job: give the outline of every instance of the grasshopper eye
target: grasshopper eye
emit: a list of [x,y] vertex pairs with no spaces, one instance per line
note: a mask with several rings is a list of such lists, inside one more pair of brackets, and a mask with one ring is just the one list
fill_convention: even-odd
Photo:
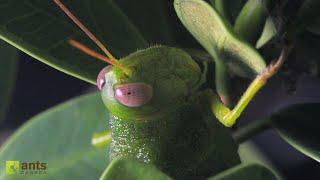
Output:
[[143,83],[127,83],[129,84],[125,84],[117,85],[115,88],[115,98],[122,104],[129,107],[138,107],[143,105],[150,101],[153,95],[153,90],[151,86],[147,84]]
[[102,89],[105,84],[106,80],[105,79],[105,74],[109,72],[111,70],[112,66],[110,65],[107,66],[100,71],[97,77],[97,84],[96,84],[100,91]]

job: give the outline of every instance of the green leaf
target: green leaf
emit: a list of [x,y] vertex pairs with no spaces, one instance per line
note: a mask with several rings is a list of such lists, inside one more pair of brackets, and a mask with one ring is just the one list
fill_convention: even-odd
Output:
[[230,15],[228,9],[229,11],[228,7],[229,7],[230,0],[212,0],[211,3],[214,4],[214,8],[215,8],[217,12],[219,12],[221,16],[225,18],[226,20],[230,22]]
[[251,164],[251,163],[256,164],[260,164],[266,167],[272,171],[278,179],[282,179],[279,172],[278,172],[276,168],[272,163],[258,148],[255,144],[249,141],[246,142],[241,144],[240,144],[238,152],[240,156],[241,160],[242,163]]
[[273,173],[272,171],[265,167],[259,164],[242,164],[227,170],[211,178],[208,179],[211,180],[277,180],[277,178]]
[[235,20],[243,6],[246,2],[246,0],[210,0],[211,4],[214,5],[215,9],[222,15],[232,24],[233,24]]
[[173,30],[171,25],[169,21],[170,19],[169,14],[170,6],[172,6],[172,3],[164,0],[140,0],[138,4],[137,1],[118,0],[114,3],[118,4],[123,11],[139,30],[144,37],[148,42],[148,44],[155,44],[153,43],[170,45],[174,44]]
[[259,49],[265,45],[267,43],[276,35],[277,31],[274,23],[272,19],[273,18],[269,16],[266,20],[262,33],[255,46],[256,46],[257,49]]
[[214,58],[217,64],[221,64],[221,62],[229,64],[229,67],[238,75],[252,78],[263,71],[266,66],[264,60],[260,55],[253,47],[239,39],[225,21],[211,6],[202,0],[175,0],[175,9],[180,19],[184,25],[202,45]]
[[267,4],[267,0],[248,0],[239,14],[236,20],[234,27],[235,32],[244,39],[252,44],[255,44],[259,37],[264,27],[265,22],[268,15]]
[[258,163],[267,166],[271,166],[271,164],[269,160],[261,153],[253,143],[249,141],[250,142],[247,142],[240,144],[239,149],[238,151],[241,158],[241,161],[244,163]]
[[135,160],[120,158],[113,160],[100,178],[100,180],[123,180],[128,179],[147,180],[172,180],[172,179],[152,165],[139,162]]
[[[99,93],[92,94],[83,96],[59,105],[36,116],[29,121],[18,130],[2,147],[0,151],[0,160],[1,164],[0,175],[0,179],[78,179],[98,179],[100,175],[108,164],[107,148],[103,149],[96,149],[91,144],[91,138],[94,132],[101,131],[108,127],[108,114],[104,106],[101,101]],[[6,175],[4,163],[9,160],[16,160],[21,162],[34,162],[39,161],[43,163],[47,163],[47,173],[44,175]]]
[[[63,72],[94,84],[96,77],[99,72],[106,64],[88,56],[76,49],[70,46],[67,41],[72,38],[80,41],[92,48],[97,49],[95,45],[85,36],[83,32],[72,23],[52,1],[34,0],[2,0],[0,3],[0,37],[11,44],[35,58]],[[116,57],[120,57],[147,46],[147,42],[137,28],[113,1],[109,0],[97,0],[93,1],[81,0],[75,1],[66,1],[65,3],[102,41]]]
[[2,121],[3,120],[9,104],[14,85],[15,85],[15,79],[16,73],[17,61],[19,57],[19,53],[15,48],[11,47],[4,42],[0,40],[0,83],[0,114],[0,121]]
[[319,132],[320,126],[319,116],[320,114],[320,103],[311,103],[307,104],[297,105],[286,108],[278,113],[272,116],[274,126],[277,130],[282,138],[284,138],[287,142],[300,151],[310,157],[320,162],[320,130]]

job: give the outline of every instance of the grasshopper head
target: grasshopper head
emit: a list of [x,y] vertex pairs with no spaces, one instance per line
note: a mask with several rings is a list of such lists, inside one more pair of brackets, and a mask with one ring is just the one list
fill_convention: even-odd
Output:
[[201,71],[199,67],[188,54],[180,49],[162,46],[156,46],[144,50],[138,51],[124,58],[119,61],[123,66],[131,70],[130,74],[126,73],[117,67],[108,66],[101,71],[97,80],[97,84],[102,93],[102,98],[109,111],[113,114],[121,118],[132,119],[145,119],[148,117],[154,117],[162,115],[171,110],[173,110],[182,105],[186,100],[190,94],[190,90],[198,84],[201,76]]
[[165,114],[165,111],[172,110],[180,106],[187,97],[189,92],[198,84],[201,77],[200,68],[187,53],[179,49],[162,46],[158,46],[136,52],[118,61],[104,45],[60,0],[53,0],[61,9],[98,47],[104,52],[105,56],[98,53],[77,41],[72,39],[68,41],[72,46],[80,50],[88,55],[107,62],[114,66],[108,66],[99,73],[97,84],[102,93],[102,97],[104,102],[111,113],[121,118],[131,119],[141,119],[152,116]]

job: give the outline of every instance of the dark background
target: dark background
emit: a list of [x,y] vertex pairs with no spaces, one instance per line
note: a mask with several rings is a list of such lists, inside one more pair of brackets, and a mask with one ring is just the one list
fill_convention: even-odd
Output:
[[[5,122],[5,126],[6,132],[11,132],[20,126],[31,117],[53,106],[63,102],[71,98],[96,89],[93,85],[87,83],[60,72],[38,61],[34,60],[21,52],[16,83],[11,104]],[[271,161],[278,169],[285,178],[291,180],[312,180],[320,179],[320,168],[319,163],[304,155],[293,148],[278,136],[276,132],[271,129],[253,138],[259,148]],[[286,94],[282,88],[277,78],[272,79],[270,83],[260,92],[251,104],[240,121],[240,125],[248,123],[250,121],[258,119],[289,104],[301,102],[312,102],[316,101],[320,102],[320,86],[315,87],[315,84],[320,84],[320,79],[315,79],[304,77],[298,81],[297,90],[295,94],[291,95]]]

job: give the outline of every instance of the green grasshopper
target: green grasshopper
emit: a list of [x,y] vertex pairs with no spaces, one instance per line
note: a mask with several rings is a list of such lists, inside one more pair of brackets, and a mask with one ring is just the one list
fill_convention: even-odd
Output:
[[[129,157],[145,163],[152,164],[174,178],[181,179],[204,178],[240,163],[237,153],[238,146],[234,141],[228,128],[234,125],[237,119],[244,110],[257,91],[266,83],[267,79],[277,72],[286,57],[286,50],[281,54],[280,58],[262,71],[252,82],[235,107],[231,110],[222,102],[219,96],[210,89],[200,90],[205,81],[206,67],[203,71],[194,59],[183,50],[177,48],[164,46],[156,46],[135,52],[118,60],[106,48],[74,14],[59,0],[54,0],[58,6],[62,9],[105,54],[103,55],[74,40],[69,41],[71,45],[89,55],[109,63],[99,74],[97,80],[97,85],[101,92],[102,99],[110,113],[111,138],[112,137],[109,154],[111,160],[120,157]],[[213,165],[219,160],[219,169]],[[223,151],[233,152],[233,157]],[[105,133],[106,137],[110,137],[110,133]]]

